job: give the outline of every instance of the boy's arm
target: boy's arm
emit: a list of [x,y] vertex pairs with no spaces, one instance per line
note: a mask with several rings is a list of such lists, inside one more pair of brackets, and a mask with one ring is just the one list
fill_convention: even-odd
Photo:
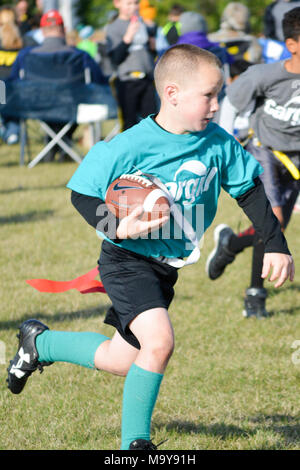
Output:
[[234,135],[234,124],[236,117],[238,113],[237,110],[232,104],[229,100],[228,96],[225,96],[222,103],[220,107],[219,126],[226,130],[229,134]]
[[[122,39],[118,44],[113,47],[108,46],[109,48],[109,55],[113,64],[117,66],[121,64],[126,58],[128,54],[128,49],[139,27],[139,22],[130,22],[126,31]],[[108,36],[108,45],[111,42]]]
[[115,217],[108,209],[104,201],[99,198],[85,195],[79,193],[75,191],[72,191],[71,196],[71,201],[74,206],[77,210],[88,223],[90,225],[96,229],[103,233],[109,238],[116,243],[121,240],[117,239],[116,233],[120,220]]
[[271,253],[276,252],[290,255],[286,240],[281,230],[280,224],[274,214],[269,201],[266,196],[263,184],[259,178],[255,178],[255,186],[236,199],[239,205],[251,221],[255,229],[262,239],[265,246],[265,253]]
[[265,246],[265,253],[262,277],[266,278],[269,274],[272,267],[273,271],[269,281],[278,280],[274,287],[279,287],[288,279],[293,280],[294,276],[294,264],[285,238],[282,232],[280,224],[278,220],[274,214],[270,204],[266,196],[263,185],[258,177],[255,181],[255,186],[241,196],[237,198],[237,202],[251,221],[257,233],[262,239]]
[[257,64],[250,67],[235,80],[226,90],[226,94],[232,106],[239,112],[245,112],[254,107],[254,104],[258,98],[264,96],[265,76],[267,72],[265,68],[265,64]]
[[126,58],[128,53],[128,47],[130,46],[123,41],[118,45],[118,46],[109,53],[109,55],[113,64],[117,66],[121,64],[125,59]]
[[154,220],[146,221],[141,220],[140,217],[143,213],[142,207],[138,207],[134,210],[126,217],[121,220],[115,217],[108,209],[104,201],[97,197],[95,197],[84,195],[73,190],[71,194],[71,202],[77,210],[88,223],[97,230],[101,232],[107,237],[115,243],[120,243],[123,239],[134,238],[158,229],[168,220],[168,215]]

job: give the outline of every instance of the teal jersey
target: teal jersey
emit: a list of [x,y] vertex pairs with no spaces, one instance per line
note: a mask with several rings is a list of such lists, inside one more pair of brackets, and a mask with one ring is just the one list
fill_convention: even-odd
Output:
[[[117,178],[124,174],[132,174],[138,171],[158,177],[166,186],[185,217],[192,225],[199,241],[212,222],[216,213],[219,194],[222,188],[234,198],[242,195],[254,185],[253,181],[263,170],[253,156],[246,152],[236,140],[216,124],[210,123],[204,131],[179,135],[170,133],[163,129],[150,116],[108,142],[99,142],[89,152],[77,169],[67,186],[78,193],[99,198],[104,201],[108,186]],[[142,238],[123,240],[117,245],[148,257],[164,256],[170,258],[183,258],[189,255],[194,248],[171,216],[169,222],[159,230]]]

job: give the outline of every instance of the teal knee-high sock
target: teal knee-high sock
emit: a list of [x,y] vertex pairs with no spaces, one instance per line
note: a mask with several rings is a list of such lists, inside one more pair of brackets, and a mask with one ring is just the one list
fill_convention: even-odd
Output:
[[158,394],[163,375],[145,370],[133,364],[130,369],[127,375],[124,386],[123,399],[122,422],[122,439],[121,450],[128,450],[130,443],[136,439],[141,439],[150,440],[150,436],[151,418]]
[[94,361],[95,352],[100,345],[109,338],[99,333],[87,332],[68,332],[47,330],[36,337],[36,346],[39,357],[37,358],[41,362],[54,362],[58,361],[71,363],[83,366],[89,368],[95,368]]

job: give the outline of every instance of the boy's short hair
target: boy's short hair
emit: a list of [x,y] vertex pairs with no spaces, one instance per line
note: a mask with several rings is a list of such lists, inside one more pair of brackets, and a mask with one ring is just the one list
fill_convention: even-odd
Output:
[[299,39],[300,35],[300,7],[296,7],[296,8],[290,10],[285,14],[283,19],[282,22],[282,27],[284,36],[284,40],[290,39],[290,38],[295,40],[296,41]]
[[156,65],[154,72],[154,79],[156,88],[159,96],[162,96],[162,85],[165,80],[183,81],[190,78],[193,73],[198,70],[200,65],[205,64],[214,66],[221,70],[222,64],[216,55],[206,50],[190,44],[181,44],[169,48],[161,57]]

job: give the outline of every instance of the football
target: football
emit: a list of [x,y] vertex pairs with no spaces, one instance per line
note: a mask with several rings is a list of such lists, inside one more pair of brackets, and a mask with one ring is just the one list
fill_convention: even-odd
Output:
[[142,206],[144,211],[141,217],[141,220],[154,220],[170,214],[170,207],[168,199],[165,193],[156,185],[147,178],[134,174],[124,174],[112,182],[108,188],[106,193],[105,202],[108,208],[117,218],[121,219],[127,216],[138,206]]

